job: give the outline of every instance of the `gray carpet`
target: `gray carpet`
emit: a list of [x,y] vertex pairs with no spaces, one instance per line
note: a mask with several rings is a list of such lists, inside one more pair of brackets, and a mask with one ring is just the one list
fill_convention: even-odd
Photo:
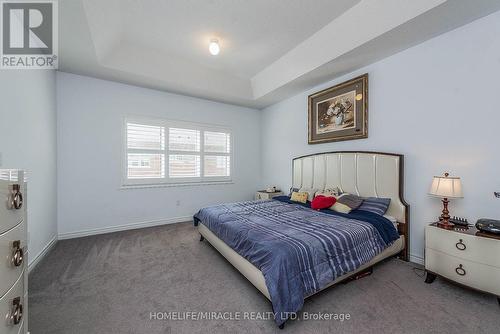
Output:
[[307,300],[302,311],[350,314],[350,320],[289,321],[283,331],[278,330],[272,320],[214,320],[208,321],[150,320],[150,312],[216,311],[245,312],[271,312],[270,303],[214,249],[206,241],[198,242],[199,235],[190,223],[177,224],[62,241],[57,245],[30,275],[30,306],[29,323],[32,334],[148,333],[372,333],[500,333],[500,309],[494,297],[458,287],[438,279],[431,285],[426,285],[413,269],[414,265],[393,259],[377,264],[373,275],[348,284],[335,286]]

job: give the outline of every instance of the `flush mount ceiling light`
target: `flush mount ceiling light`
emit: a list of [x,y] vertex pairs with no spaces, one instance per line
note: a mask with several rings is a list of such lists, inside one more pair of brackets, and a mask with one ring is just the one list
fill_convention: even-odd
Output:
[[220,48],[219,43],[217,39],[212,39],[209,44],[209,52],[214,56],[219,54],[220,50]]

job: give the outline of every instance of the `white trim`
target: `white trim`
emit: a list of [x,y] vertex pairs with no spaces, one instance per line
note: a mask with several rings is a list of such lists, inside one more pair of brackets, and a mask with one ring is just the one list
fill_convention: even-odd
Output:
[[234,184],[234,181],[215,181],[213,182],[196,182],[174,183],[163,183],[141,184],[135,184],[123,185],[117,189],[121,190],[138,189],[148,188],[152,188],[175,187],[198,186],[224,185]]
[[410,255],[410,262],[422,265],[426,264],[425,263],[425,261],[423,257],[411,254]]
[[170,181],[164,181],[169,178],[154,178],[132,179],[127,179],[127,182],[122,183],[121,187],[128,188],[126,187],[143,186],[169,186],[188,185],[211,184],[224,184],[233,182],[233,178],[229,177],[181,177],[179,178],[170,178]]
[[59,233],[58,238],[60,240],[70,239],[82,237],[109,233],[121,231],[137,229],[156,226],[176,223],[192,221],[193,217],[191,216],[185,216],[181,217],[166,218],[155,220],[145,221],[114,226],[83,230],[79,231],[71,232]]
[[55,246],[58,240],[58,236],[56,235],[50,240],[44,248],[40,251],[38,255],[36,255],[32,260],[28,254],[28,257],[29,261],[28,266],[28,275],[38,264]]

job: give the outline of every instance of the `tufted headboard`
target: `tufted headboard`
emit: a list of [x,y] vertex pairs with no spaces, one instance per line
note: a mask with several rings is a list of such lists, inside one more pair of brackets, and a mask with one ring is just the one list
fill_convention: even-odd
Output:
[[321,153],[294,158],[292,164],[293,188],[308,188],[322,190],[326,188],[340,187],[343,191],[365,197],[375,197],[392,198],[387,214],[394,217],[398,220],[400,234],[405,234],[406,246],[408,250],[408,242],[409,206],[403,198],[404,188],[404,156],[399,154],[372,152],[345,151]]

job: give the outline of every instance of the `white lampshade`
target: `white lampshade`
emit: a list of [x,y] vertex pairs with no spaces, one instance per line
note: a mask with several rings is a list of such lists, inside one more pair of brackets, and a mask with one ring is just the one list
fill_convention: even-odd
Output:
[[459,177],[449,177],[446,172],[445,176],[434,176],[429,194],[434,196],[446,198],[461,198],[463,197],[461,181]]

